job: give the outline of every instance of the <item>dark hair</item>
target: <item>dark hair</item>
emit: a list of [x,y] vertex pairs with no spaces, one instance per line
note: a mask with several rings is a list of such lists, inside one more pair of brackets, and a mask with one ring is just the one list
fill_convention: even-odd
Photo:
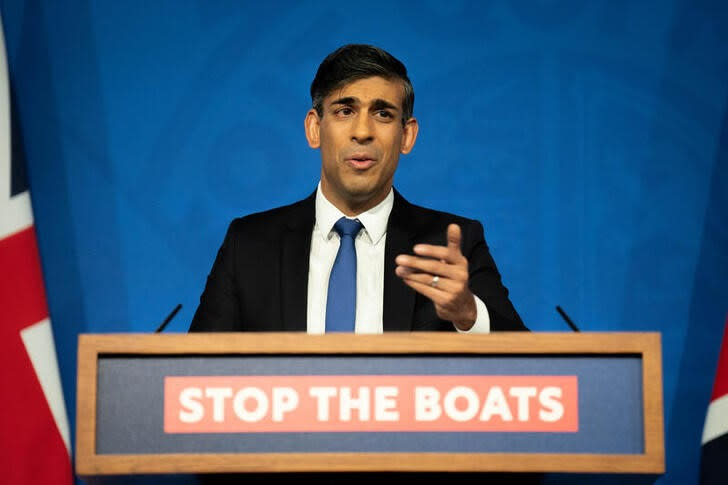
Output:
[[360,44],[349,44],[339,48],[327,56],[320,65],[310,88],[313,107],[321,118],[323,114],[323,99],[335,90],[351,82],[362,79],[377,76],[390,80],[398,79],[402,81],[404,89],[404,96],[402,110],[402,120],[403,124],[412,117],[414,104],[414,90],[408,77],[406,68],[403,63],[384,50],[373,46]]

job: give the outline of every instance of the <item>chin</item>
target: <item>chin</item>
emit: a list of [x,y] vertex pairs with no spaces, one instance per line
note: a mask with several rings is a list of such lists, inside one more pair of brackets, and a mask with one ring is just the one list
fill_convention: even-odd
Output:
[[352,177],[345,179],[341,180],[341,187],[349,193],[354,194],[361,194],[371,192],[375,185],[372,181],[368,180],[364,177],[358,176],[360,177]]
[[346,190],[353,200],[366,200],[372,197],[379,192],[378,188],[372,184],[351,184],[346,186]]

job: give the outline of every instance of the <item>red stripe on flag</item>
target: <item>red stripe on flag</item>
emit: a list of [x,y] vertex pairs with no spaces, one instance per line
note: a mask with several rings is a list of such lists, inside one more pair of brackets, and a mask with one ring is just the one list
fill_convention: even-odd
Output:
[[0,348],[3,364],[0,368],[0,379],[5,397],[0,418],[0,468],[2,472],[2,483],[20,483],[32,485],[51,484],[67,485],[72,483],[72,475],[70,458],[20,334],[21,330],[44,319],[48,316],[45,294],[34,228],[30,227],[0,241],[0,266],[2,273],[0,280]]
[[1,483],[34,485],[49,484],[70,484],[72,480],[70,458],[24,345],[18,331],[9,333],[3,320],[2,344],[3,364],[0,368],[0,378],[4,390],[3,409],[0,417],[0,467],[3,471]]
[[10,330],[16,332],[47,317],[48,312],[36,238],[34,227],[32,226],[0,241],[0,268],[2,268],[2,277],[0,277],[0,320],[4,331]]
[[711,401],[726,395],[728,395],[728,318],[727,318],[723,336],[721,351],[720,351],[716,376]]

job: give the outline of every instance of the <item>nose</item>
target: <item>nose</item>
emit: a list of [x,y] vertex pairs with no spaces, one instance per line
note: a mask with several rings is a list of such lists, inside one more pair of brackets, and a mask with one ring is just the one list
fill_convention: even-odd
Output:
[[359,114],[353,122],[351,140],[363,145],[373,140],[373,128],[371,124],[373,120],[365,113]]

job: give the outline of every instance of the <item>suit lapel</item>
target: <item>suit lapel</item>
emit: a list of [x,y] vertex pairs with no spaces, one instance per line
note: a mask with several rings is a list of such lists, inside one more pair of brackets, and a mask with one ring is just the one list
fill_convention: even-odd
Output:
[[[291,217],[287,223],[281,245],[281,263],[280,270],[282,331],[306,331],[307,322],[308,279],[311,239],[315,216],[315,193],[298,203],[291,212]],[[411,331],[415,300],[415,293],[396,276],[394,258],[400,254],[410,254],[415,240],[415,232],[412,226],[410,204],[395,190],[395,199],[388,223],[385,250],[383,310],[383,331]]]
[[281,246],[281,265],[280,270],[281,292],[281,310],[283,331],[307,331],[307,308],[309,263],[311,239],[315,215],[315,193],[294,206],[288,221]]
[[414,232],[411,226],[409,204],[395,189],[394,194],[395,199],[388,223],[385,250],[383,310],[383,328],[385,332],[394,331],[411,331],[415,300],[415,292],[405,284],[401,280],[395,273],[396,264],[394,260],[398,254],[410,254],[414,243]]

